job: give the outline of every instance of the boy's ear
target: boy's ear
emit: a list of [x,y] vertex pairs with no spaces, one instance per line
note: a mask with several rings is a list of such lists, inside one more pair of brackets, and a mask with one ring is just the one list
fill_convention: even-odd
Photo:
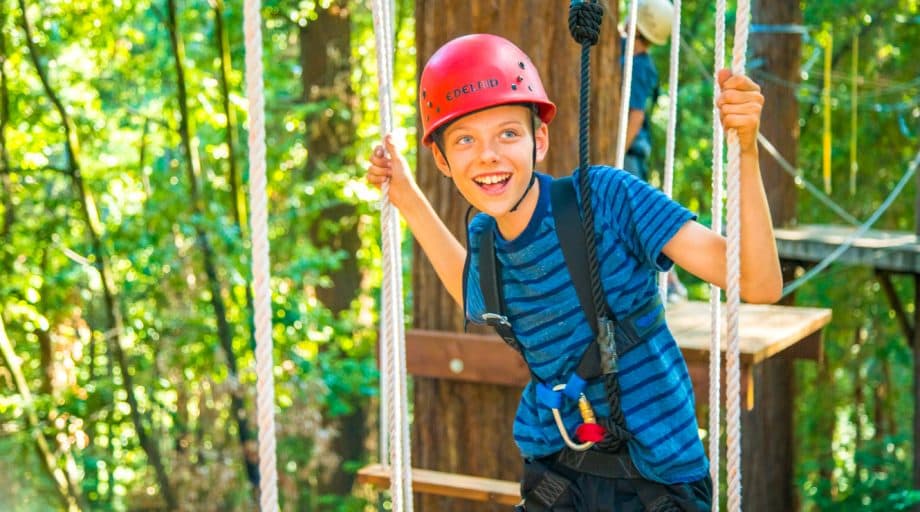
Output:
[[451,177],[451,173],[450,168],[448,162],[446,158],[441,151],[438,144],[432,144],[431,149],[436,165],[440,171],[447,177]]
[[536,146],[536,162],[542,162],[547,154],[549,147],[549,133],[546,123],[541,122],[534,133],[534,139]]

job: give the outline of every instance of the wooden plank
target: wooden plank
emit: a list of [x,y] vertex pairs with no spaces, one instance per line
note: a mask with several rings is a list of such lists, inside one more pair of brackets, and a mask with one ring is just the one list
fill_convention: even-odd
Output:
[[[412,468],[413,492],[424,493],[513,506],[521,502],[520,491],[520,484],[516,482],[447,473],[437,471]],[[357,476],[358,482],[373,485],[378,488],[388,488],[390,484],[389,473],[381,464],[373,464],[360,469]]]
[[[814,333],[820,331],[831,319],[831,309],[764,305],[743,304],[740,310],[740,348],[743,362],[757,363],[794,346]],[[708,302],[686,301],[668,307],[666,315],[669,326],[686,357],[692,357],[694,352],[708,354],[710,343],[710,315]],[[727,350],[727,340],[725,336],[725,325],[727,321],[727,312],[723,304],[722,350]],[[808,356],[817,358],[817,353]]]
[[[531,379],[529,372],[519,355],[495,335],[479,335],[426,330],[409,330],[407,334],[407,365],[410,375],[522,387]],[[830,309],[752,305],[744,304],[741,309],[741,348],[743,364],[754,364],[789,349],[790,355],[816,359],[820,345],[818,333],[830,321],[831,313]],[[668,307],[666,315],[668,323],[689,364],[697,362],[708,364],[710,314],[707,302],[683,302]],[[722,351],[726,350],[727,344],[723,335]]]
[[[853,265],[864,265],[893,272],[920,274],[920,235],[904,231],[869,230],[862,236],[857,238],[851,247],[838,258],[837,262]],[[803,225],[790,228],[775,229],[775,233],[779,254],[782,259],[810,262],[819,262],[840,246],[855,232],[856,228],[851,226],[817,225]]]
[[480,335],[416,329],[408,331],[406,335],[407,351],[407,368],[409,373],[416,376],[523,387],[530,379],[529,371],[519,354],[502,341],[497,335]]

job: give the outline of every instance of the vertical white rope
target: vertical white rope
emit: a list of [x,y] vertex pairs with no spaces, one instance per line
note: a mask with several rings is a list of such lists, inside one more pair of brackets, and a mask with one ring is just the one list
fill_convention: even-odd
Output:
[[633,65],[633,56],[635,45],[636,30],[638,7],[638,0],[630,0],[628,30],[626,45],[623,56],[624,61],[622,79],[621,96],[615,162],[615,166],[622,169],[625,158],[629,108],[629,97],[631,93],[631,84]]
[[[674,11],[671,34],[671,41],[668,84],[669,92],[669,109],[667,129],[666,156],[662,189],[668,197],[673,197],[673,182],[676,138],[677,109],[679,90],[679,58],[681,23],[681,0],[673,0]],[[659,277],[659,294],[667,303],[667,287],[668,277],[667,273],[662,273]]]
[[[710,285],[711,335],[709,377],[709,440],[710,474],[713,483],[712,488],[713,495],[712,512],[718,512],[720,505],[720,490],[721,434],[721,331],[722,326],[721,313],[721,289],[715,285]],[[720,92],[720,87],[716,74],[724,67],[725,55],[725,15],[726,7],[725,0],[718,0],[716,8],[713,95],[712,119],[713,129],[713,151],[712,202],[711,206],[712,230],[720,234],[722,230],[724,177],[723,173],[724,153],[723,145],[724,135],[716,102]]]
[[[414,508],[412,477],[410,427],[408,405],[409,401],[408,392],[407,357],[405,339],[405,331],[403,289],[403,278],[401,256],[401,243],[398,217],[395,210],[393,214],[396,221],[396,229],[392,230],[394,238],[394,246],[396,250],[397,271],[395,272],[396,284],[395,316],[398,329],[397,339],[399,352],[397,357],[399,373],[397,382],[401,385],[400,417],[403,423],[402,427],[399,431],[402,435],[402,459],[404,464],[401,476],[404,481],[403,485],[405,496],[404,511],[412,512]],[[391,81],[394,76],[395,44],[396,36],[393,26],[393,21],[396,17],[395,0],[388,0],[387,4],[389,8],[387,19],[389,19],[388,44],[388,55],[392,57],[386,60],[389,64],[388,75]]]
[[[396,512],[412,511],[413,507],[408,419],[407,373],[405,363],[405,341],[399,223],[397,212],[388,199],[389,184],[385,183],[382,188],[381,209],[381,239],[383,255],[383,276],[381,306],[380,356],[381,364],[381,462],[389,467],[392,510]],[[392,133],[394,126],[392,111],[393,46],[394,38],[392,24],[394,7],[392,0],[373,0],[373,13],[377,56],[379,104],[382,134]]]
[[250,179],[250,221],[252,237],[252,267],[255,296],[254,306],[256,347],[258,439],[260,483],[259,493],[260,511],[265,512],[278,511],[275,426],[274,419],[274,387],[271,324],[272,315],[271,304],[269,246],[267,230],[267,213],[264,108],[264,96],[260,0],[245,0],[244,12],[246,77],[248,105],[248,133]]
[[[740,148],[737,130],[732,129],[728,134],[728,162],[727,221],[728,246],[727,251],[728,277],[727,281],[728,339],[728,351],[726,365],[726,388],[728,507],[729,512],[737,512],[741,510],[741,465],[740,358],[740,291],[741,203]],[[732,74],[741,76],[745,73],[750,11],[750,0],[738,0],[737,4],[734,43],[732,54]]]

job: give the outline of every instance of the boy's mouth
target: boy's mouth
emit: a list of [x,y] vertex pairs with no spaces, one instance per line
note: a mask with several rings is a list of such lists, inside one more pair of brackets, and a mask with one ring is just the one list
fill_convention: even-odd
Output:
[[510,181],[512,174],[510,173],[492,173],[475,177],[473,180],[482,190],[488,194],[499,194],[504,191],[504,190]]

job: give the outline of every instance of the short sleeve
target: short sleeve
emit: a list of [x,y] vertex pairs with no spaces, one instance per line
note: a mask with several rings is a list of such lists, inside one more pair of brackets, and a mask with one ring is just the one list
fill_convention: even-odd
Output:
[[592,184],[595,208],[601,213],[603,225],[598,228],[613,230],[630,252],[644,264],[657,271],[667,271],[674,264],[669,258],[660,252],[685,223],[696,219],[696,215],[655,188],[627,172],[609,167],[594,167],[589,170]]

